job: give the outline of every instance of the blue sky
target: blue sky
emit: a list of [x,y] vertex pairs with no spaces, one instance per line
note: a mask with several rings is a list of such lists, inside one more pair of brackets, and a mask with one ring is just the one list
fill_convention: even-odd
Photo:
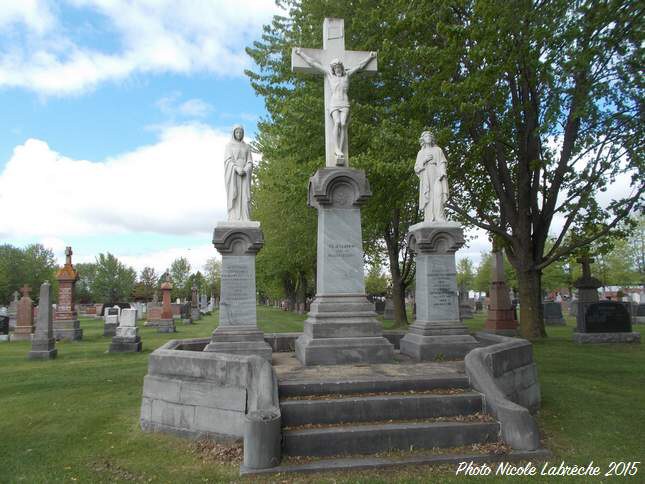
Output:
[[257,120],[265,113],[262,99],[256,96],[242,70],[253,65],[243,49],[261,35],[261,28],[279,11],[272,1],[188,1],[64,0],[60,1],[22,0],[0,3],[0,177],[0,241],[20,246],[38,241],[53,249],[61,260],[65,245],[73,245],[76,262],[92,261],[98,253],[109,251],[138,269],[149,264],[162,271],[177,256],[187,256],[196,269],[216,254],[210,241],[213,226],[225,213],[221,159],[231,126],[240,122],[246,127],[248,139],[254,136]]

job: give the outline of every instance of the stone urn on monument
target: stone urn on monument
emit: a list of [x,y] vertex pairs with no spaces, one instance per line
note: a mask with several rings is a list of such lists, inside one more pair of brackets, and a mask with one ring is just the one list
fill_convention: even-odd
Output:
[[410,227],[408,235],[408,244],[416,256],[416,319],[400,343],[401,353],[408,355],[417,360],[434,360],[438,358],[461,359],[472,349],[478,346],[477,340],[469,334],[467,327],[460,321],[458,293],[456,275],[455,252],[464,245],[463,230],[459,223],[446,220],[444,207],[448,197],[448,184],[446,168],[447,160],[441,148],[436,145],[433,134],[429,131],[424,131],[420,138],[421,149],[418,153],[414,169],[420,180],[419,205],[424,215],[424,221]]
[[264,333],[257,327],[255,265],[256,255],[265,243],[259,222],[250,220],[251,178],[253,169],[251,148],[244,140],[244,128],[238,125],[234,127],[231,140],[226,146],[224,159],[228,217],[227,222],[218,222],[214,230],[213,243],[222,258],[219,324],[212,334],[211,341],[203,350],[230,354],[257,355],[271,361],[272,349],[264,339]]
[[376,316],[373,305],[367,300],[365,290],[360,206],[372,195],[364,170],[349,168],[348,140],[347,131],[350,111],[349,88],[350,76],[358,72],[373,73],[377,71],[377,54],[373,52],[347,51],[344,46],[344,23],[343,19],[325,18],[323,26],[323,49],[294,48],[292,52],[292,71],[324,75],[326,167],[318,170],[309,180],[309,206],[318,210],[317,248],[317,293],[304,326],[304,333],[296,342],[296,357],[305,365],[389,362],[393,357],[393,347],[382,334],[382,327]]

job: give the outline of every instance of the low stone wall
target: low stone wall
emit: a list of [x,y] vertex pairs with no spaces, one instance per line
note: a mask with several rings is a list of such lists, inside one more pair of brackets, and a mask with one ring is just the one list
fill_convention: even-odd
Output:
[[473,387],[484,395],[485,410],[497,418],[501,426],[502,437],[514,450],[535,450],[540,446],[538,425],[531,414],[540,408],[540,390],[536,366],[533,360],[532,345],[528,340],[484,333],[476,333],[476,337],[484,347],[474,349],[465,356],[465,369]]
[[[297,333],[266,333],[264,336],[265,341],[271,346],[273,352],[295,352],[295,340],[303,334],[299,332]],[[387,330],[383,332],[383,336],[393,345],[395,349],[399,349],[399,345],[401,338],[405,335],[405,331],[395,330]]]
[[148,373],[145,377],[140,421],[143,431],[163,431],[196,438],[204,436],[217,440],[229,441],[242,439],[244,432],[244,416],[250,413],[260,411],[279,412],[277,379],[270,364],[262,358],[255,356],[240,356],[201,351],[210,339],[173,340],[153,352],[149,359]]

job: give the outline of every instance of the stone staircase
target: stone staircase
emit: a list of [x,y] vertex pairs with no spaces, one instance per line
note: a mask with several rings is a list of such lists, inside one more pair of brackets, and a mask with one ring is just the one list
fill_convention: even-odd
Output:
[[397,379],[391,377],[340,382],[329,381],[305,382],[281,382],[279,388],[283,430],[283,456],[329,457],[327,456],[371,454],[396,450],[410,450],[455,447],[471,444],[497,442],[500,424],[481,414],[483,405],[481,394],[470,390],[467,377],[444,377]]

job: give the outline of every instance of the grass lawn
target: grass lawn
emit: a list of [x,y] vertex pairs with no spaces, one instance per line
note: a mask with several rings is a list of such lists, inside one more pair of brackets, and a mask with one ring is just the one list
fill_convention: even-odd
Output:
[[[207,337],[215,327],[217,318],[215,314],[192,325],[179,325],[175,335],[158,334],[152,329],[140,328],[144,350],[143,354],[106,354],[110,339],[102,336],[102,320],[82,319],[84,341],[58,343],[59,355],[55,361],[27,361],[28,342],[0,343],[0,482],[103,482],[126,481],[163,482],[210,482],[239,480],[238,465],[205,452],[192,442],[171,436],[141,433],[138,423],[143,377],[146,373],[148,354],[169,339]],[[548,327],[549,338],[534,345],[534,353],[538,364],[543,400],[539,420],[546,446],[554,452],[553,462],[586,465],[592,460],[605,472],[610,461],[645,461],[645,352],[642,345],[581,346],[571,343],[573,320],[569,320],[567,327]],[[448,469],[408,468],[388,471],[341,473],[296,477],[300,480],[356,482],[455,482],[463,480]],[[304,316],[259,306],[258,313],[259,325],[266,332],[289,332],[301,330]],[[482,314],[466,322],[474,331],[483,328]],[[553,478],[532,477],[523,482],[553,482]],[[566,482],[591,482],[590,478],[566,478]],[[478,482],[493,482],[494,478],[470,477]],[[619,482],[627,478],[603,478],[603,482]],[[643,481],[644,468],[631,482]],[[272,480],[283,481],[285,476]],[[504,482],[515,482],[511,477]]]

